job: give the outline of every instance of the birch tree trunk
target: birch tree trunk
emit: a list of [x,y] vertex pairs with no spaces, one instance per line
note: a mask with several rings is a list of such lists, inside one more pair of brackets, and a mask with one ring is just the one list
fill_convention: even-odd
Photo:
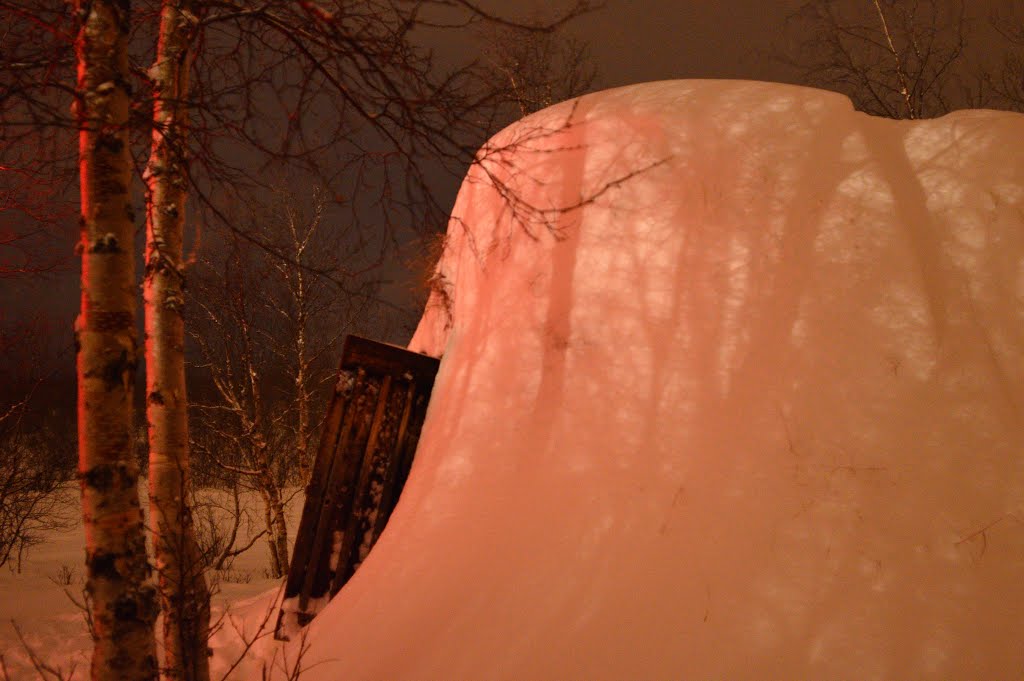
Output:
[[[308,378],[306,371],[308,364],[307,350],[305,309],[300,307],[297,314],[297,322],[298,326],[296,342],[297,365],[295,381],[298,418],[296,437],[296,455],[300,481],[300,485],[304,487],[309,483],[311,465],[308,444],[310,437],[310,423],[311,397],[307,385]],[[300,303],[304,303],[305,291],[301,270],[297,278],[297,299]]]
[[165,0],[162,5],[157,55],[150,73],[154,87],[153,136],[150,156],[145,173],[147,188],[147,234],[144,290],[147,374],[147,416],[149,424],[149,470],[151,527],[163,618],[161,633],[164,655],[159,677],[167,681],[204,681],[208,679],[209,596],[193,528],[189,499],[189,452],[184,354],[184,324],[182,312],[184,302],[183,239],[187,175],[185,145],[190,67],[197,23],[192,0]]
[[289,570],[288,541],[288,534],[284,508],[284,502],[281,489],[277,484],[271,481],[267,481],[260,490],[265,504],[265,520],[268,531],[267,538],[271,555],[272,577],[279,578],[287,576]]
[[87,592],[91,603],[91,622],[94,635],[91,675],[93,681],[135,681],[157,677],[153,625],[156,613],[154,588],[149,582],[143,522],[137,486],[139,469],[133,453],[133,386],[136,363],[136,300],[132,210],[130,193],[131,171],[126,124],[129,112],[127,43],[131,4],[126,0],[76,0],[74,6],[80,25],[75,46],[78,72],[75,112],[78,126],[81,206],[81,312],[76,323],[78,396],[79,472],[86,543]]
[[301,232],[298,224],[300,219],[295,210],[290,206],[286,208],[288,215],[288,224],[295,261],[298,265],[292,272],[289,268],[283,269],[283,273],[290,286],[295,312],[296,338],[295,342],[296,366],[295,384],[296,388],[295,396],[298,419],[296,437],[296,455],[301,487],[305,487],[309,482],[311,465],[309,454],[311,395],[307,384],[309,379],[307,372],[309,361],[307,349],[307,328],[309,305],[305,275],[303,268],[305,254],[322,215],[322,204],[319,198],[315,196],[314,218]]

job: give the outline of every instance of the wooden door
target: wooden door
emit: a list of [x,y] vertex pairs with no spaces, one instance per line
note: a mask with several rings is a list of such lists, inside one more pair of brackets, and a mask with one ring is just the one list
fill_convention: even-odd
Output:
[[278,639],[287,639],[316,615],[350,578],[378,539],[399,497],[410,470],[439,361],[401,348],[350,335],[345,342],[338,378],[328,410],[309,483],[275,634]]

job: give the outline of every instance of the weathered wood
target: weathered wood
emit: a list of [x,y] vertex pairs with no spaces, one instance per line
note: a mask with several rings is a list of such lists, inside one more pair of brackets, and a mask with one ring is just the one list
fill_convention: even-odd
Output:
[[307,573],[300,602],[300,609],[305,612],[309,598],[321,598],[328,594],[337,566],[330,563],[338,540],[335,536],[351,511],[356,479],[361,461],[359,454],[365,446],[372,420],[367,411],[375,407],[378,391],[377,381],[371,377],[364,377],[360,371],[360,390],[356,392],[346,414],[346,427],[339,441],[330,475],[330,482],[320,506],[320,517],[314,542],[314,556],[320,556],[319,561],[312,559],[306,569]]
[[[359,397],[365,382],[364,372],[356,372],[355,377],[343,373],[339,379],[339,385],[344,381],[347,392],[340,399],[336,396],[334,402],[344,405],[338,416],[343,415],[337,434],[325,432],[322,438],[322,446],[313,469],[322,473],[311,480],[301,523],[308,520],[311,530],[309,541],[300,547],[298,536],[292,561],[301,560],[301,565],[307,565],[311,557],[321,552],[326,541],[330,539],[329,529],[334,511],[334,482],[340,461],[337,451],[345,451],[345,443],[350,436],[356,412],[350,407]],[[300,610],[307,609],[317,570],[302,571],[290,570],[290,578],[294,575],[299,582]],[[318,490],[314,485],[323,485]]]
[[410,423],[404,445],[399,451],[400,460],[396,485],[397,491],[403,489],[411,469],[420,434],[425,418],[430,396],[429,388],[426,392],[418,392],[415,397],[413,410],[410,416]]
[[385,375],[383,380],[372,421],[371,430],[362,453],[358,482],[353,489],[350,511],[345,516],[344,527],[339,555],[340,559],[331,586],[332,597],[349,578],[354,570],[353,561],[353,551],[360,542],[359,532],[360,518],[368,509],[365,499],[375,461],[375,455],[384,420],[392,379],[391,375]]
[[402,464],[411,414],[417,387],[410,381],[403,397],[403,405],[395,441],[395,456],[388,457],[386,469],[379,504],[379,510],[374,522],[371,547],[379,537],[397,500],[397,495],[400,490],[396,489],[399,476],[399,470]]
[[364,560],[384,528],[407,478],[439,360],[359,337],[347,337],[339,370],[339,379],[331,401],[309,483],[276,633],[278,638],[286,638],[288,630],[307,624],[331,597],[338,592]]
[[[352,395],[354,381],[347,373],[343,373],[337,383],[324,425],[320,443],[314,467],[305,489],[306,498],[303,512],[296,536],[293,560],[305,565],[309,560],[320,515],[310,511],[311,505],[315,505],[322,496],[333,459],[333,454],[342,430],[342,420],[346,412],[347,404]],[[286,592],[298,593],[302,590],[303,572],[291,570],[285,588]]]
[[414,381],[432,386],[438,367],[439,359],[413,352],[400,347],[370,340],[356,336],[347,336],[343,350],[342,369],[362,368],[369,373],[399,377],[409,373]]
[[384,496],[390,462],[398,458],[398,443],[397,438],[405,397],[406,390],[402,390],[402,381],[395,381],[399,385],[391,390],[383,415],[375,447],[367,450],[367,459],[372,463],[368,468],[368,479],[360,485],[360,512],[355,515],[358,521],[354,531],[353,553],[350,562],[351,566],[345,578],[349,578],[362,563],[375,543],[379,534],[374,534],[377,516],[389,514],[390,509],[383,506],[382,501]]

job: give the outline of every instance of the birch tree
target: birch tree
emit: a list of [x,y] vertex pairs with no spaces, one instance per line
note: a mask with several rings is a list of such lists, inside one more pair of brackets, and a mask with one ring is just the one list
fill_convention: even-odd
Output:
[[150,522],[163,618],[161,634],[164,656],[159,676],[166,680],[199,681],[208,678],[209,595],[194,534],[192,515],[189,508],[189,448],[185,370],[183,238],[188,177],[186,162],[189,82],[200,9],[192,0],[164,0],[161,6],[159,35],[155,61],[149,73],[153,89],[153,123],[151,152],[144,175],[147,188],[144,295],[146,342],[146,398],[149,433],[149,476]]
[[586,93],[592,87],[597,71],[590,62],[588,46],[559,32],[534,32],[520,26],[499,26],[489,25],[482,32],[485,68],[493,73],[492,80],[504,104],[512,106],[514,117],[522,117],[554,104]]
[[1018,4],[995,12],[992,18],[992,23],[996,31],[1006,42],[1008,46],[1001,58],[999,71],[990,77],[991,86],[1003,106],[1014,111],[1024,111],[1024,9]]
[[81,21],[76,43],[78,74],[75,106],[79,133],[82,275],[81,311],[76,326],[78,349],[79,466],[86,545],[87,587],[94,644],[91,667],[92,680],[130,681],[155,679],[157,669],[152,627],[158,610],[146,555],[143,520],[137,487],[138,466],[133,455],[133,386],[136,363],[136,303],[133,219],[130,193],[132,173],[127,127],[129,110],[127,45],[130,17],[129,3],[124,0],[75,0],[74,9]]
[[271,393],[273,378],[266,375],[274,369],[260,322],[258,297],[266,295],[268,271],[261,267],[257,269],[243,255],[248,249],[236,236],[230,254],[212,270],[212,275],[224,285],[206,288],[201,281],[195,282],[205,293],[194,303],[198,310],[191,327],[202,358],[200,367],[209,372],[216,392],[216,400],[197,404],[198,410],[209,417],[203,420],[204,437],[195,440],[199,449],[220,468],[258,493],[263,503],[270,576],[278,578],[288,573],[288,536],[285,510],[288,457],[294,452],[293,445],[284,435],[285,411]]
[[937,0],[811,0],[803,3],[787,22],[787,45],[779,50],[781,61],[793,68],[802,83],[839,91],[849,96],[858,109],[882,117],[912,119],[938,116],[960,107],[993,107],[1021,110],[1021,75],[1024,71],[1024,35],[1012,10],[1014,3],[1003,0],[992,4],[1005,8],[988,18],[979,12],[978,7],[959,0],[944,2]]
[[[310,443],[318,427],[319,411],[333,382],[337,353],[346,334],[369,328],[370,318],[382,314],[375,301],[378,248],[355,229],[333,223],[339,212],[329,211],[324,191],[316,189],[300,200],[283,192],[239,222],[285,258],[280,258],[237,236],[210,246],[193,271],[189,326],[197,352],[197,367],[213,386],[213,390],[192,400],[195,419],[203,433],[195,438],[196,452],[214,460],[212,467],[226,486],[238,484],[257,492],[262,500],[270,574],[282,577],[288,570],[288,528],[284,509],[290,490],[309,481]],[[347,291],[341,292],[330,280],[346,280]]]

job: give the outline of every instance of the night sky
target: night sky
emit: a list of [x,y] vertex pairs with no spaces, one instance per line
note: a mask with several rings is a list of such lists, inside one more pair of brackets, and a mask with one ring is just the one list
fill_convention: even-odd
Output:
[[[786,20],[805,4],[806,0],[606,0],[604,8],[576,20],[568,32],[589,43],[598,72],[595,88],[600,89],[640,82],[682,78],[734,78],[799,83],[799,74],[777,60],[779,50],[785,47]],[[1023,7],[1020,0],[964,0],[969,27],[967,52],[974,57],[990,52],[997,60],[1008,43],[993,30],[990,20],[994,12],[1020,17]],[[960,0],[930,0],[945,11],[960,7]],[[870,10],[871,0],[862,0]]]
[[602,88],[647,81],[682,78],[731,78],[769,80],[784,80],[788,74],[778,65],[766,58],[788,15],[800,3],[793,0],[777,1],[739,0],[714,1],[648,0],[608,0],[604,8],[578,20],[575,31],[580,38],[589,42],[598,71],[597,87]]

